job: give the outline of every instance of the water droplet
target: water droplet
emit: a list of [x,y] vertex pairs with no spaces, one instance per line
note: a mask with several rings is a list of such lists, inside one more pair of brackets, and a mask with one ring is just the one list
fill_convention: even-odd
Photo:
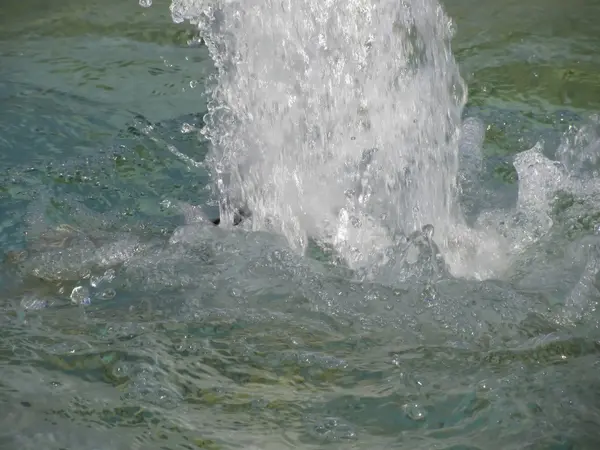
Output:
[[72,291],[70,298],[73,303],[78,305],[80,304],[85,305],[90,304],[89,292],[88,289],[82,286],[76,286]]
[[152,0],[139,0],[139,5],[142,7],[147,8],[151,6],[152,6]]
[[485,380],[481,380],[477,385],[477,390],[481,392],[486,392],[490,390],[491,388],[489,382]]
[[192,80],[189,82],[190,88],[194,89],[198,85],[198,81],[194,80]]
[[417,421],[424,420],[426,417],[426,411],[422,406],[417,403],[410,403],[403,406],[403,409],[407,417],[412,420]]

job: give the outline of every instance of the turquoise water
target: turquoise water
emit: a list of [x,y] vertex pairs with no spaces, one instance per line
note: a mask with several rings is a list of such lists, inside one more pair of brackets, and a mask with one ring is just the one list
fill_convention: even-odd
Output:
[[[219,215],[205,158],[210,146],[199,132],[207,109],[204,86],[215,68],[193,25],[172,23],[168,1],[155,1],[150,9],[126,3],[9,1],[0,5],[0,244],[5,255],[0,273],[0,449],[345,448],[368,449],[594,449],[599,445],[598,326],[598,228],[600,213],[595,177],[600,99],[600,21],[600,3],[448,1],[443,4],[457,31],[452,46],[469,94],[462,116],[482,119],[486,130],[478,195],[462,199],[470,224],[483,212],[513,208],[520,188],[513,159],[539,142],[547,159],[566,159],[575,178],[593,174],[583,188],[550,195],[551,224],[495,276],[484,281],[437,272],[426,247],[406,280],[393,271],[396,281],[360,280],[326,248],[312,241],[303,256],[292,250],[284,238],[268,231],[209,226],[199,218]],[[544,165],[532,165],[537,172],[555,174]],[[518,227],[506,219],[507,234]],[[489,219],[504,224],[504,215]]]

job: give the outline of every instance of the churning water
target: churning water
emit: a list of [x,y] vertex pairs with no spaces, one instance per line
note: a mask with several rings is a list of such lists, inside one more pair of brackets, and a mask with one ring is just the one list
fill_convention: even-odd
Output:
[[252,228],[281,232],[295,249],[306,250],[309,238],[330,246],[349,265],[369,270],[398,256],[409,234],[434,224],[441,243],[447,241],[452,230],[463,223],[457,202],[458,132],[466,92],[450,49],[452,25],[439,4],[431,2],[360,1],[342,2],[223,2],[207,3],[182,1],[171,5],[175,21],[189,20],[198,25],[219,71],[214,86],[210,86],[209,114],[204,132],[213,144],[210,158],[222,201],[221,214],[229,219],[241,203],[252,211]]
[[[310,239],[333,250],[342,261],[366,277],[388,283],[415,276],[414,264],[432,266],[426,277],[451,275],[480,279],[501,276],[513,256],[550,230],[549,203],[556,190],[571,188],[560,183],[569,176],[535,148],[519,156],[515,164],[519,178],[519,197],[514,211],[482,217],[484,221],[469,227],[459,199],[462,192],[477,201],[485,126],[478,118],[467,118],[461,126],[461,114],[466,102],[466,89],[450,47],[454,24],[436,1],[387,1],[225,2],[174,0],[170,8],[175,22],[187,20],[198,27],[218,71],[208,88],[208,113],[202,133],[213,143],[208,161],[216,182],[223,221],[230,224],[240,207],[251,210],[253,219],[247,223],[254,230],[268,230],[284,235],[292,248],[305,252]],[[428,248],[428,261],[412,255],[420,244]],[[500,230],[509,226],[508,236]]]
[[[450,45],[457,26],[436,0],[244,0],[172,0],[172,21],[193,26],[172,37],[164,20],[153,32],[137,31],[143,13],[113,13],[132,26],[96,27],[97,9],[77,16],[92,29],[72,47],[66,27],[54,17],[34,23],[36,31],[53,37],[16,43],[0,34],[7,48],[1,56],[0,164],[7,170],[0,180],[1,242],[6,254],[0,273],[0,449],[271,449],[304,448],[503,450],[597,449],[600,442],[599,326],[600,218],[600,122],[593,113],[600,103],[584,103],[566,80],[560,87],[561,107],[527,111],[518,97],[508,101],[501,82],[487,104],[477,93],[493,90],[482,81],[472,101]],[[588,95],[600,90],[585,68],[544,77],[547,65],[535,61],[545,55],[536,42],[505,40],[485,64],[465,52],[487,54],[484,33],[476,33],[461,52],[470,63],[505,70],[525,53],[537,80],[576,79]],[[583,64],[600,64],[576,34],[569,42]],[[142,85],[157,86],[156,77],[164,84],[139,96],[160,101],[136,104]],[[512,133],[518,137],[510,151],[494,147]],[[139,3],[160,15],[168,13],[167,4]],[[64,73],[76,74],[79,83],[52,81]],[[127,111],[140,108],[155,121]],[[43,68],[52,76],[25,75]],[[183,116],[165,120],[175,110]],[[219,227],[209,222],[220,214]]]

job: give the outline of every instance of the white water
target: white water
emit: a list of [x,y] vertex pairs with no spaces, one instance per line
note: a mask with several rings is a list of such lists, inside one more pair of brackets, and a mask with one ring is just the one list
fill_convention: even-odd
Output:
[[219,71],[209,87],[209,111],[203,132],[213,144],[209,161],[217,186],[223,223],[231,223],[235,211],[242,205],[252,211],[252,220],[246,224],[256,230],[268,230],[283,234],[294,249],[305,251],[309,238],[334,249],[350,267],[364,275],[400,279],[418,272],[430,276],[436,273],[482,279],[497,276],[509,267],[511,258],[550,230],[549,203],[556,189],[563,188],[566,175],[536,148],[517,156],[515,164],[519,177],[519,198],[514,211],[485,211],[472,227],[467,227],[459,201],[460,194],[478,195],[485,125],[473,117],[460,124],[461,113],[466,100],[466,90],[450,48],[453,25],[436,0],[339,0],[265,1],[173,0],[171,10],[175,22],[187,20],[197,24]]

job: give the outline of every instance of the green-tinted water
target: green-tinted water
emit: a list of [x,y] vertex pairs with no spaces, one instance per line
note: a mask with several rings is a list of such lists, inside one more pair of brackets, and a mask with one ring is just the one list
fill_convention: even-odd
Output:
[[[201,92],[213,65],[191,26],[173,24],[165,0],[143,9],[134,2],[4,0],[0,8],[0,242],[6,255],[0,276],[0,449],[348,448],[373,449],[595,449],[599,444],[600,409],[597,262],[595,235],[600,209],[594,194],[583,198],[564,195],[555,203],[553,230],[513,264],[503,279],[484,282],[453,280],[393,287],[350,281],[346,269],[330,265],[331,257],[315,247],[305,259],[287,251],[280,239],[260,233],[239,233],[195,224],[173,231],[184,222],[177,201],[201,205],[209,216],[218,214],[207,189],[208,173],[170,148],[201,162],[208,147],[196,134],[207,106]],[[457,28],[454,50],[470,92],[465,114],[482,118],[487,126],[484,206],[514,203],[517,188],[512,156],[543,140],[546,155],[553,158],[567,131],[573,136],[600,108],[600,2],[593,0],[570,2],[448,0],[445,5]]]

